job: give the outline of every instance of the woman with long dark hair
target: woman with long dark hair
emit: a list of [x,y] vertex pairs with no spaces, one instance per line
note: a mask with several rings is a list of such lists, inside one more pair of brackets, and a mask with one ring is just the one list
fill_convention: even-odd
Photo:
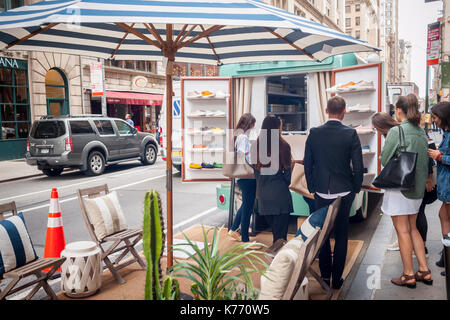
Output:
[[[441,224],[442,233],[443,235],[450,234],[450,102],[441,102],[432,107],[432,120],[438,127],[444,131],[444,134],[438,150],[428,149],[428,155],[437,161],[437,191],[438,199],[442,201],[442,205],[439,212],[439,216]],[[441,252],[441,259],[437,262],[437,266],[444,267],[443,254]]]
[[[256,183],[255,179],[236,179],[239,187],[242,192],[242,203],[236,214],[233,224],[228,234],[236,241],[249,242],[249,227],[251,215],[252,214],[255,200],[256,187]],[[246,160],[249,161],[250,144],[249,137],[250,131],[254,128],[256,121],[255,117],[249,113],[245,113],[240,118],[236,126],[234,134],[234,141],[235,151],[239,153],[245,154]],[[240,226],[241,235],[237,231]]]
[[[419,126],[421,118],[421,114],[418,110],[418,102],[417,97],[413,94],[399,97],[396,103],[395,114],[397,121],[402,124],[389,130],[381,154],[381,163],[384,167],[391,158],[400,151],[400,131],[399,126],[403,130],[405,138],[406,152],[417,152],[417,160],[415,172],[415,184],[413,188],[405,191],[393,190],[385,190],[381,209],[384,214],[391,216],[397,235],[399,242],[400,252],[403,265],[403,274],[398,278],[391,279],[391,282],[396,285],[412,288],[416,288],[416,281],[420,281],[431,286],[432,283],[431,274],[427,264],[424,243],[416,225],[417,215],[424,196],[428,174],[428,158],[427,153],[428,143],[424,130]],[[413,249],[418,261],[419,270],[414,274],[412,259],[412,251]]]
[[258,202],[259,214],[265,217],[272,229],[274,243],[279,239],[287,240],[287,236],[290,213],[293,212],[293,205],[291,195],[289,188],[291,177],[291,169],[292,159],[290,146],[281,136],[282,125],[281,120],[273,115],[268,115],[263,121],[260,134],[257,140],[256,149],[252,150],[252,158],[255,157],[254,169],[257,185],[256,191]]

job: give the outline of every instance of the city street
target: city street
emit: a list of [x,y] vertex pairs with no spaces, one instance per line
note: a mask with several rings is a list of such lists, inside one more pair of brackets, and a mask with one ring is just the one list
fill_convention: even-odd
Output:
[[[130,228],[139,228],[142,224],[143,205],[145,193],[151,189],[155,189],[160,193],[165,210],[165,161],[159,160],[152,166],[143,166],[137,161],[120,164],[107,168],[103,175],[96,177],[87,177],[78,170],[65,172],[58,177],[39,176],[10,182],[0,183],[0,203],[15,201],[19,211],[23,212],[32,239],[38,255],[43,257],[51,188],[57,188],[61,207],[66,243],[90,239],[82,217],[76,194],[77,189],[90,187],[106,183],[111,191],[117,191],[120,202],[124,210]],[[227,213],[217,209],[215,193],[217,183],[196,183],[182,184],[180,174],[174,174],[174,231],[177,232],[195,223],[213,223],[219,225],[226,223],[227,219]]]

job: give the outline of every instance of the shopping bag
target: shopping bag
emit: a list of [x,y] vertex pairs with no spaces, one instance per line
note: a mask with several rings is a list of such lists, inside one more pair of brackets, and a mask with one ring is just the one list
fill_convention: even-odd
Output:
[[291,180],[291,182],[289,186],[289,189],[293,191],[311,199],[314,199],[314,195],[310,193],[308,189],[307,184],[306,178],[304,170],[304,165],[297,163],[296,162],[292,171]]
[[225,152],[224,155],[222,171],[223,175],[232,178],[253,179],[255,178],[253,169],[247,162],[244,154],[239,152]]
[[415,187],[415,174],[417,159],[417,153],[413,152],[406,152],[406,143],[404,133],[402,127],[398,126],[399,130],[400,144],[400,152],[392,157],[380,173],[375,179],[372,184],[376,187],[383,189],[404,190],[409,190]]

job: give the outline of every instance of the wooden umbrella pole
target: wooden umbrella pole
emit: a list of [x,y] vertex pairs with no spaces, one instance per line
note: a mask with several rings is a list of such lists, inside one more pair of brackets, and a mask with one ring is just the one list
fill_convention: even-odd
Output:
[[172,86],[173,64],[175,57],[176,50],[173,46],[172,35],[172,25],[168,24],[166,27],[166,45],[164,48],[164,55],[168,60],[166,68],[166,143],[167,146],[166,151],[166,171],[167,213],[167,270],[173,266],[173,198],[172,188],[173,184],[172,177],[172,102],[172,96],[173,90]]

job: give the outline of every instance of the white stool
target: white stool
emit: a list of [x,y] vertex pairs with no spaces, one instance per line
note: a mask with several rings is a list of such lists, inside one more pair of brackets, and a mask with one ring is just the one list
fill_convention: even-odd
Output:
[[61,289],[67,296],[76,298],[89,296],[97,292],[101,285],[101,251],[95,243],[91,241],[81,241],[68,244],[62,252],[60,256],[67,257],[61,268]]

